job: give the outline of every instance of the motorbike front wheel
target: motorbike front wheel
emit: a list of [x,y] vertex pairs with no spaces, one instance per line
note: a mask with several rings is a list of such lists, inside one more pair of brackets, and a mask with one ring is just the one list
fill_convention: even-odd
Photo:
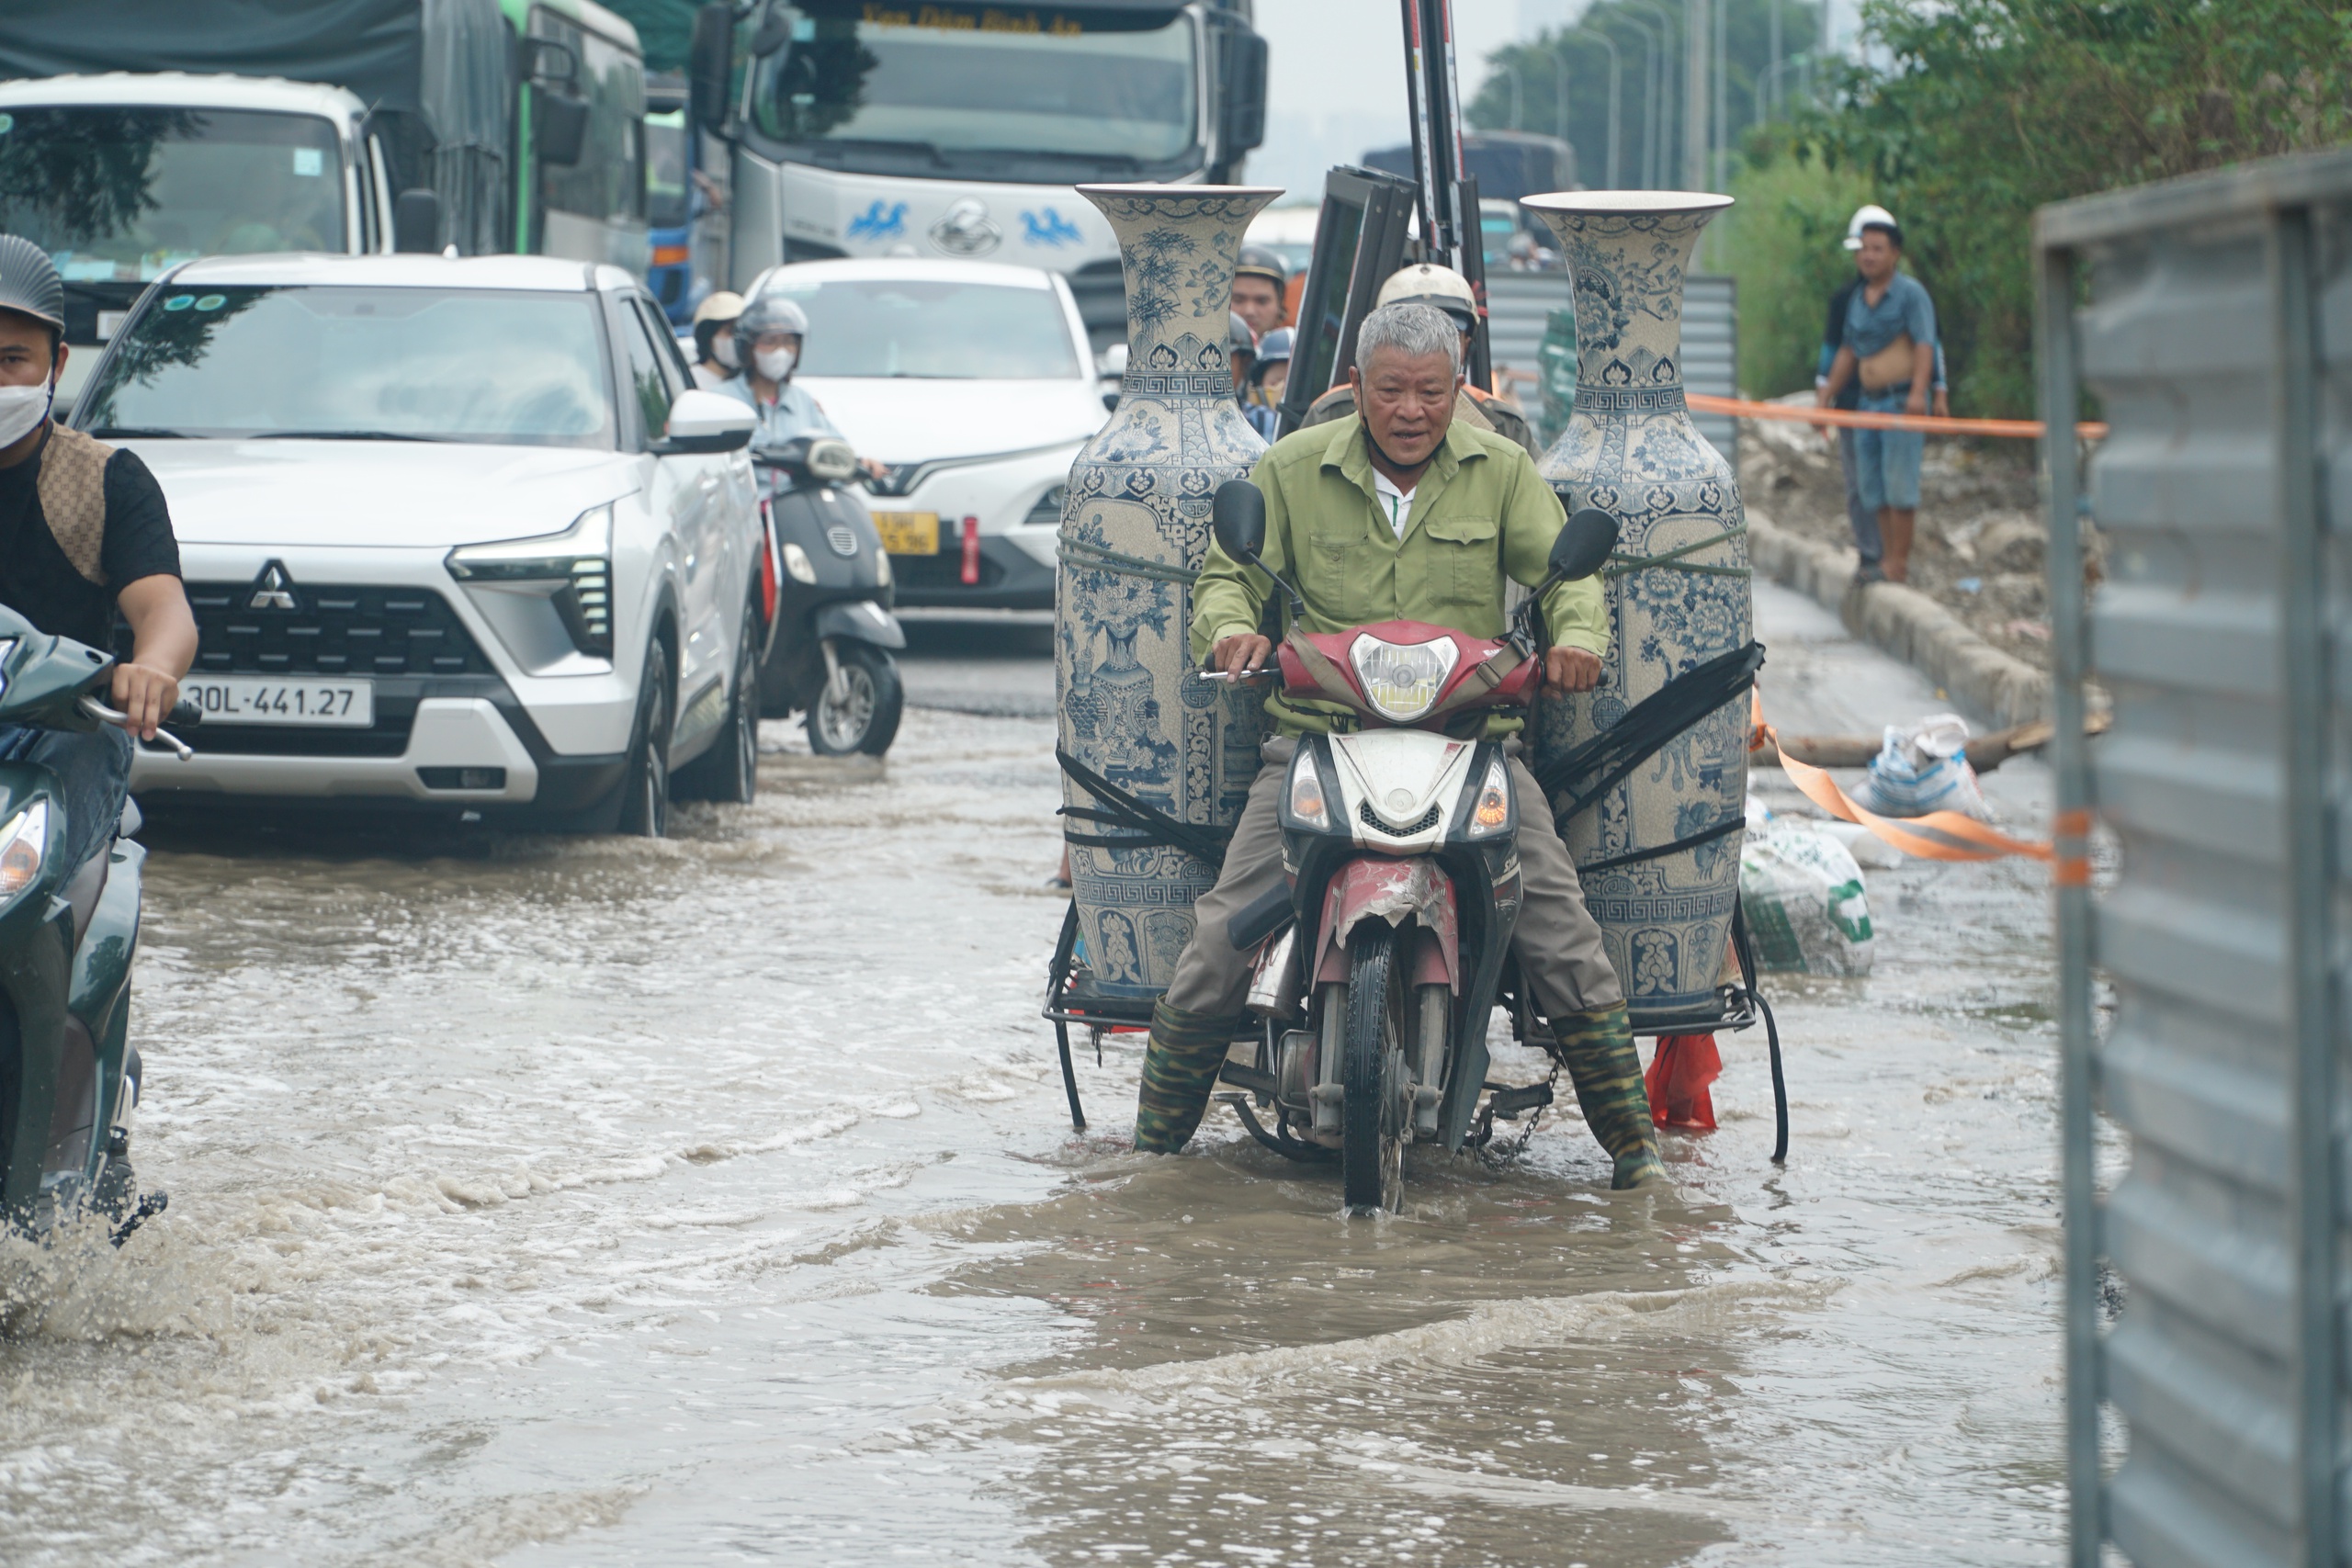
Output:
[[1357,923],[1349,940],[1350,973],[1341,1049],[1342,1118],[1341,1163],[1344,1204],[1350,1212],[1401,1209],[1403,1151],[1411,1131],[1402,1097],[1408,1082],[1401,1026],[1407,996],[1398,931],[1383,919],[1372,917]]
[[842,679],[824,682],[808,712],[806,728],[811,750],[819,755],[884,754],[894,738],[902,712],[903,692],[895,663],[886,651],[865,643],[843,639],[836,647]]

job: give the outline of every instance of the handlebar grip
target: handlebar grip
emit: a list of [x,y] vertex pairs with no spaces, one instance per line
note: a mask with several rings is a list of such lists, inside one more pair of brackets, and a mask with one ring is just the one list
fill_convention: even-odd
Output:
[[169,712],[164,720],[165,725],[178,729],[199,726],[202,720],[202,708],[191,698],[183,698]]

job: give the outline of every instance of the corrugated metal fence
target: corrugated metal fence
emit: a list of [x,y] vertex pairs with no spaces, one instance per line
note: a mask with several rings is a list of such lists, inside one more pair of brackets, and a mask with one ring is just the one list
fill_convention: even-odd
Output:
[[[2263,164],[2046,209],[2038,220],[2044,414],[2062,429],[2077,417],[2077,386],[2096,390],[2111,431],[2089,466],[2090,513],[2105,535],[2107,576],[2086,616],[2080,583],[2075,451],[2063,443],[2048,468],[2060,799],[2059,852],[2070,1475],[2075,1568],[2097,1568],[2107,1542],[2143,1568],[2309,1568],[2345,1562],[2342,1271],[2345,968],[2340,803],[2352,796],[2340,694],[2352,609],[2352,559],[2329,514],[2352,519],[2352,155],[2336,153]],[[2102,1204],[2094,1182],[2094,1099],[2129,1139],[2130,1166]],[[2082,860],[2093,805],[2120,846],[2120,874],[2094,903]],[[2113,728],[2094,751],[2080,739],[2084,678],[2092,667],[2114,703]],[[2100,1039],[2092,1012],[2094,964],[2113,986],[2113,1022]],[[2122,1451],[2100,1451],[2102,1404],[2122,1418]]]
[[[1571,310],[1570,282],[1567,273],[1498,272],[1487,278],[1492,358],[1498,372],[1510,372],[1514,389],[1537,433],[1548,442],[1559,434],[1544,427],[1540,379],[1543,370],[1539,352],[1552,312]],[[1733,279],[1721,276],[1693,276],[1687,280],[1682,323],[1682,368],[1687,390],[1725,397],[1736,396],[1736,311]],[[1724,415],[1693,416],[1700,431],[1736,466],[1737,423]],[[1573,377],[1572,357],[1565,368]]]

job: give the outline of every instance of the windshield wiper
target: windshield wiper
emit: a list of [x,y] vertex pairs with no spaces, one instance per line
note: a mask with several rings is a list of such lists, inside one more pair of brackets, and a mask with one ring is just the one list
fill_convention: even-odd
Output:
[[431,435],[378,431],[348,430],[298,430],[241,433],[241,438],[253,440],[292,439],[417,442],[431,443],[444,441],[448,438]]
[[90,434],[99,436],[138,438],[191,438],[187,432],[178,429],[160,427],[104,426],[93,430]]
[[949,167],[949,160],[936,144],[924,141],[867,138],[835,138],[828,137],[807,144],[817,152],[838,149],[845,153],[852,150],[909,152],[926,157],[937,166]]

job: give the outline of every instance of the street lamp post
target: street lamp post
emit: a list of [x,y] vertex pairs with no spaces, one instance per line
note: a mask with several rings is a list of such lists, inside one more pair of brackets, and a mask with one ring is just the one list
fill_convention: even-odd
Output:
[[1675,60],[1674,51],[1677,35],[1671,16],[1653,0],[1628,0],[1629,4],[1655,17],[1659,27],[1662,52],[1653,114],[1653,165],[1650,183],[1652,188],[1660,188],[1675,177],[1672,166]]
[[1656,117],[1658,95],[1659,44],[1657,37],[1645,23],[1625,12],[1619,11],[1616,17],[1637,28],[1645,44],[1643,120],[1642,130],[1643,152],[1639,176],[1644,188],[1656,188],[1657,185],[1657,159],[1658,139]]
[[1620,156],[1621,62],[1617,45],[1606,34],[1589,27],[1579,27],[1569,30],[1572,35],[1596,39],[1607,50],[1610,62],[1609,119],[1607,143],[1607,166],[1609,188],[1619,189]]

